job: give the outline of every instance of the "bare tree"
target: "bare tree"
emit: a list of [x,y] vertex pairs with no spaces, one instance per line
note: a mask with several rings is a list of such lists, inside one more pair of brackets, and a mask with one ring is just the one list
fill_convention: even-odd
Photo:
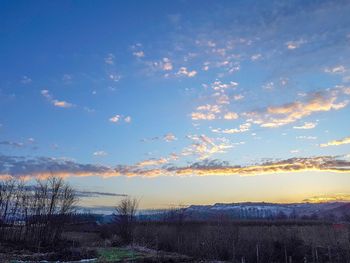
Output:
[[115,210],[114,217],[114,221],[117,227],[117,231],[120,236],[125,243],[131,243],[133,240],[133,235],[136,218],[136,214],[138,207],[139,201],[135,198],[127,197],[123,199],[122,199],[116,207]]
[[37,180],[35,185],[26,185],[23,180],[12,179],[0,181],[0,239],[4,240],[21,241],[25,241],[32,245],[52,245],[60,239],[63,228],[70,216],[74,211],[74,205],[77,199],[74,189],[61,178],[55,177],[50,177],[45,180]]

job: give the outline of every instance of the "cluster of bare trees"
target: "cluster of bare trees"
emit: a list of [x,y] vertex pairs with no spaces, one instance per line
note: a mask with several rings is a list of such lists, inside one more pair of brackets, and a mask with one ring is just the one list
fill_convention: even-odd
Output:
[[233,222],[211,222],[181,221],[175,211],[171,211],[171,215],[175,214],[177,216],[171,216],[169,221],[146,221],[137,223],[134,233],[134,242],[140,245],[155,249],[178,253],[205,260],[219,260],[235,262],[252,262],[265,263],[279,262],[288,263],[292,262],[333,263],[350,263],[350,255],[348,234],[350,230],[346,228],[340,230],[334,229],[332,224],[287,225],[279,224],[263,224],[257,221],[253,224],[248,224]]
[[136,214],[138,207],[139,201],[135,198],[125,197],[127,198],[122,199],[116,207],[115,209],[114,220],[114,224],[116,225],[116,229],[117,233],[121,238],[124,243],[128,244],[133,242],[134,230],[136,219]]
[[60,239],[64,225],[74,211],[74,206],[77,200],[77,197],[72,187],[61,178],[51,177],[45,180],[37,180],[34,185],[27,184],[22,180],[12,179],[0,181],[0,241],[7,241],[24,242],[36,247],[53,245]]

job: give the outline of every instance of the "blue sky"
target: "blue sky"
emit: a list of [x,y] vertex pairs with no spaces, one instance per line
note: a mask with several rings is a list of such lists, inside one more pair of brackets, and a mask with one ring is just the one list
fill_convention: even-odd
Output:
[[[126,194],[141,197],[141,207],[164,207],[174,204],[190,204],[247,201],[300,202],[311,197],[348,198],[350,163],[349,105],[350,95],[350,5],[348,1],[174,1],[0,1],[0,174],[4,179],[10,176],[31,179],[51,174],[63,176],[78,189]],[[88,206],[113,205],[119,199],[108,196],[83,200]]]

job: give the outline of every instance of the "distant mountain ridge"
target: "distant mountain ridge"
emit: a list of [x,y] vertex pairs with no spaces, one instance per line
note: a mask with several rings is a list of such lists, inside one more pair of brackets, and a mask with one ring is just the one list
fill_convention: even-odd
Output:
[[218,215],[226,216],[238,219],[254,219],[283,218],[308,218],[312,219],[330,217],[336,217],[338,218],[346,215],[350,215],[350,202],[338,202],[316,203],[289,203],[285,204],[277,203],[253,202],[243,202],[241,203],[217,203],[213,205],[192,205],[185,209],[187,214],[191,215],[191,217],[208,217]]
[[[256,202],[242,202],[238,203],[218,203],[211,205],[191,205],[187,207],[182,207],[170,209],[144,210],[140,210],[137,215],[139,220],[164,221],[177,221],[181,216],[181,220],[206,220],[229,219],[239,220],[260,219],[264,220],[269,219],[300,219],[313,220],[322,219],[340,221],[346,220],[350,222],[350,202],[335,202],[313,203],[278,203]],[[104,214],[101,221],[104,223],[113,221],[113,215],[108,215]]]

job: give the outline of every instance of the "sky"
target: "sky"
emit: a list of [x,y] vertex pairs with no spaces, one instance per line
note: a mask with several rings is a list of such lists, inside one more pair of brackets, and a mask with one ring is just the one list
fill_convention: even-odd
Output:
[[206,204],[251,201],[279,202],[283,203],[324,200],[350,200],[350,11],[350,1],[242,1],[179,0],[175,1],[0,1],[0,179],[23,178],[30,181],[52,175],[64,177],[74,188],[89,193],[80,200],[81,205],[92,208],[106,208],[114,205],[125,195],[140,198],[140,208],[163,208],[175,205]]

